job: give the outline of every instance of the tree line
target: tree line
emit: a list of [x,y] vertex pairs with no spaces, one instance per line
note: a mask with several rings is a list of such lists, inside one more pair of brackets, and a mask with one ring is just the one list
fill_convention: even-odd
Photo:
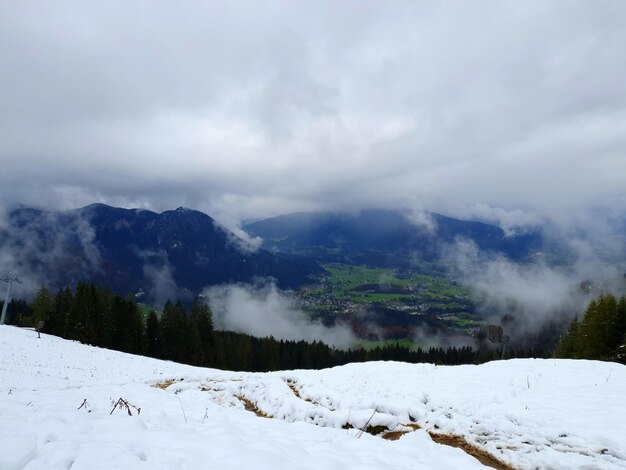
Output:
[[[45,286],[38,290],[30,304],[22,300],[14,300],[9,307],[9,323],[25,326],[34,326],[44,320],[43,332],[91,345],[199,366],[231,370],[260,372],[275,370],[326,368],[353,362],[382,360],[453,365],[480,363],[500,358],[499,351],[484,345],[478,348],[466,346],[445,348],[437,347],[413,350],[399,345],[387,345],[371,349],[355,348],[345,350],[336,348],[319,341],[278,340],[272,337],[259,338],[245,334],[214,329],[211,309],[205,302],[197,298],[189,308],[180,301],[166,303],[160,314],[136,302],[133,297],[123,297],[95,284],[79,282],[74,290],[63,288],[52,294]],[[542,351],[510,348],[506,357],[545,357],[546,353]]]
[[617,298],[610,294],[603,294],[591,301],[581,320],[575,318],[571,323],[567,332],[561,340],[556,350],[556,356],[560,358],[593,359],[621,362],[626,364],[626,297]]

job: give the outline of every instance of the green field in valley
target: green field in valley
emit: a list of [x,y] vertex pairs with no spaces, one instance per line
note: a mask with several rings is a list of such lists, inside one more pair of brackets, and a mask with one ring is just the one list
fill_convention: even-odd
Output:
[[[377,320],[376,311],[384,316],[384,324],[388,327],[427,324],[437,328],[450,328],[467,332],[481,325],[480,318],[475,314],[471,288],[448,278],[387,268],[370,267],[362,265],[324,264],[325,275],[319,277],[317,283],[300,292],[300,297],[306,310],[312,314],[328,318],[341,315],[344,319],[357,314],[365,309]],[[406,346],[415,344],[407,339]],[[394,323],[396,315],[398,323]],[[376,341],[372,343],[381,345]]]

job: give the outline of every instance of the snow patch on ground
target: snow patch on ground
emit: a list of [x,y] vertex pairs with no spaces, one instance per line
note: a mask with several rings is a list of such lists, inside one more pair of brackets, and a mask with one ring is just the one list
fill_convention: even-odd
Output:
[[[626,367],[613,363],[559,360],[519,360],[494,362],[478,366],[449,367],[388,362],[355,364],[318,371],[285,371],[262,374],[244,373],[199,368],[96,348],[46,335],[37,340],[35,332],[4,326],[0,327],[0,469],[181,469],[210,468],[395,469],[458,469],[485,468],[462,450],[434,443],[427,432],[454,434],[516,468],[594,468],[609,469],[626,468],[626,410],[623,399],[626,382]],[[391,441],[359,431],[366,426],[371,429],[408,431],[398,441]],[[140,415],[135,408],[112,408],[120,398],[141,409]]]

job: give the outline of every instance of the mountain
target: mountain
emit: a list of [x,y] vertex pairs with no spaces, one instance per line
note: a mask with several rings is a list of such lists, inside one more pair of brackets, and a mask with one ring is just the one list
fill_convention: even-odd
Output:
[[307,281],[308,276],[321,270],[316,263],[289,255],[270,253],[264,250],[251,251],[242,240],[218,224],[209,216],[198,211],[182,208],[159,214],[146,210],[116,208],[101,204],[95,204],[79,209],[62,212],[46,211],[29,208],[16,209],[9,213],[0,232],[0,256],[4,265],[42,283],[54,286],[72,285],[79,280],[91,280],[108,286],[120,293],[131,293],[142,289],[155,297],[163,293],[177,297],[182,290],[195,295],[205,286],[233,282],[249,282],[261,277],[273,277],[281,287],[293,287]]
[[146,210],[115,208],[100,203],[64,212],[24,208],[9,211],[0,227],[0,263],[7,269],[21,272],[25,281],[35,288],[44,283],[52,287],[73,285],[80,280],[88,280],[103,284],[122,294],[143,290],[150,299],[161,301],[165,298],[196,296],[205,286],[235,282],[251,282],[258,278],[273,277],[281,288],[293,288],[308,282],[311,276],[322,271],[317,262],[339,262],[399,268],[416,268],[432,272],[441,271],[446,247],[460,238],[472,240],[482,251],[499,253],[515,261],[525,260],[542,247],[542,238],[537,232],[508,236],[498,227],[478,222],[457,220],[437,214],[426,214],[426,224],[412,222],[409,214],[395,211],[367,210],[357,213],[331,213],[293,214],[255,222],[244,227],[249,233],[264,238],[264,248],[253,252],[245,242],[201,212],[184,208],[158,213]]
[[287,253],[313,257],[318,260],[368,264],[381,266],[408,267],[412,264],[432,267],[440,263],[447,247],[460,239],[471,240],[482,251],[497,253],[516,261],[524,260],[542,247],[543,241],[540,233],[535,231],[517,235],[508,235],[499,227],[479,222],[459,220],[434,213],[426,213],[415,222],[407,212],[373,209],[354,213],[331,212],[315,213],[299,213],[281,216],[248,224],[244,228],[250,235],[262,237],[264,241],[263,247],[273,252]]

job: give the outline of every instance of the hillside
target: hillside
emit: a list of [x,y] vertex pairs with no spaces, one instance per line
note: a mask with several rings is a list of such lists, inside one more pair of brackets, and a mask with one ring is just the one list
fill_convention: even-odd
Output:
[[446,246],[461,238],[473,241],[481,251],[498,253],[516,261],[524,260],[542,248],[543,242],[541,234],[537,231],[514,235],[508,235],[499,227],[479,222],[460,220],[433,213],[425,213],[420,221],[412,220],[411,214],[402,211],[380,210],[371,209],[353,213],[345,212],[296,213],[259,221],[246,225],[245,230],[252,235],[261,237],[264,241],[263,247],[271,251],[309,256],[322,261],[400,268],[420,268],[425,271],[442,270],[442,259]]
[[[626,384],[626,367],[612,363],[563,360],[522,360],[493,362],[480,366],[441,367],[427,364],[381,363],[354,364],[320,371],[287,371],[261,374],[241,373],[198,368],[90,347],[43,334],[40,340],[33,331],[4,326],[0,328],[0,453],[2,470],[148,468],[175,469],[209,468],[398,469],[468,469],[485,467],[460,449],[435,443],[432,439],[458,444],[462,439],[516,468],[594,468],[611,469],[626,468],[626,409],[621,405]],[[128,409],[112,408],[120,397],[133,406]]]
[[262,250],[252,251],[235,235],[219,225],[209,216],[198,211],[181,208],[159,214],[145,210],[115,208],[101,204],[95,204],[80,209],[62,212],[21,209],[10,212],[0,233],[0,255],[13,270],[21,272],[32,284],[43,283],[54,286],[73,285],[79,280],[91,280],[110,287],[121,294],[138,292],[139,288],[156,298],[157,291],[175,298],[187,291],[192,295],[209,285],[233,282],[249,282],[259,277],[275,278],[280,286],[293,287],[307,281],[310,275],[320,270],[316,263],[291,256],[275,254]]

